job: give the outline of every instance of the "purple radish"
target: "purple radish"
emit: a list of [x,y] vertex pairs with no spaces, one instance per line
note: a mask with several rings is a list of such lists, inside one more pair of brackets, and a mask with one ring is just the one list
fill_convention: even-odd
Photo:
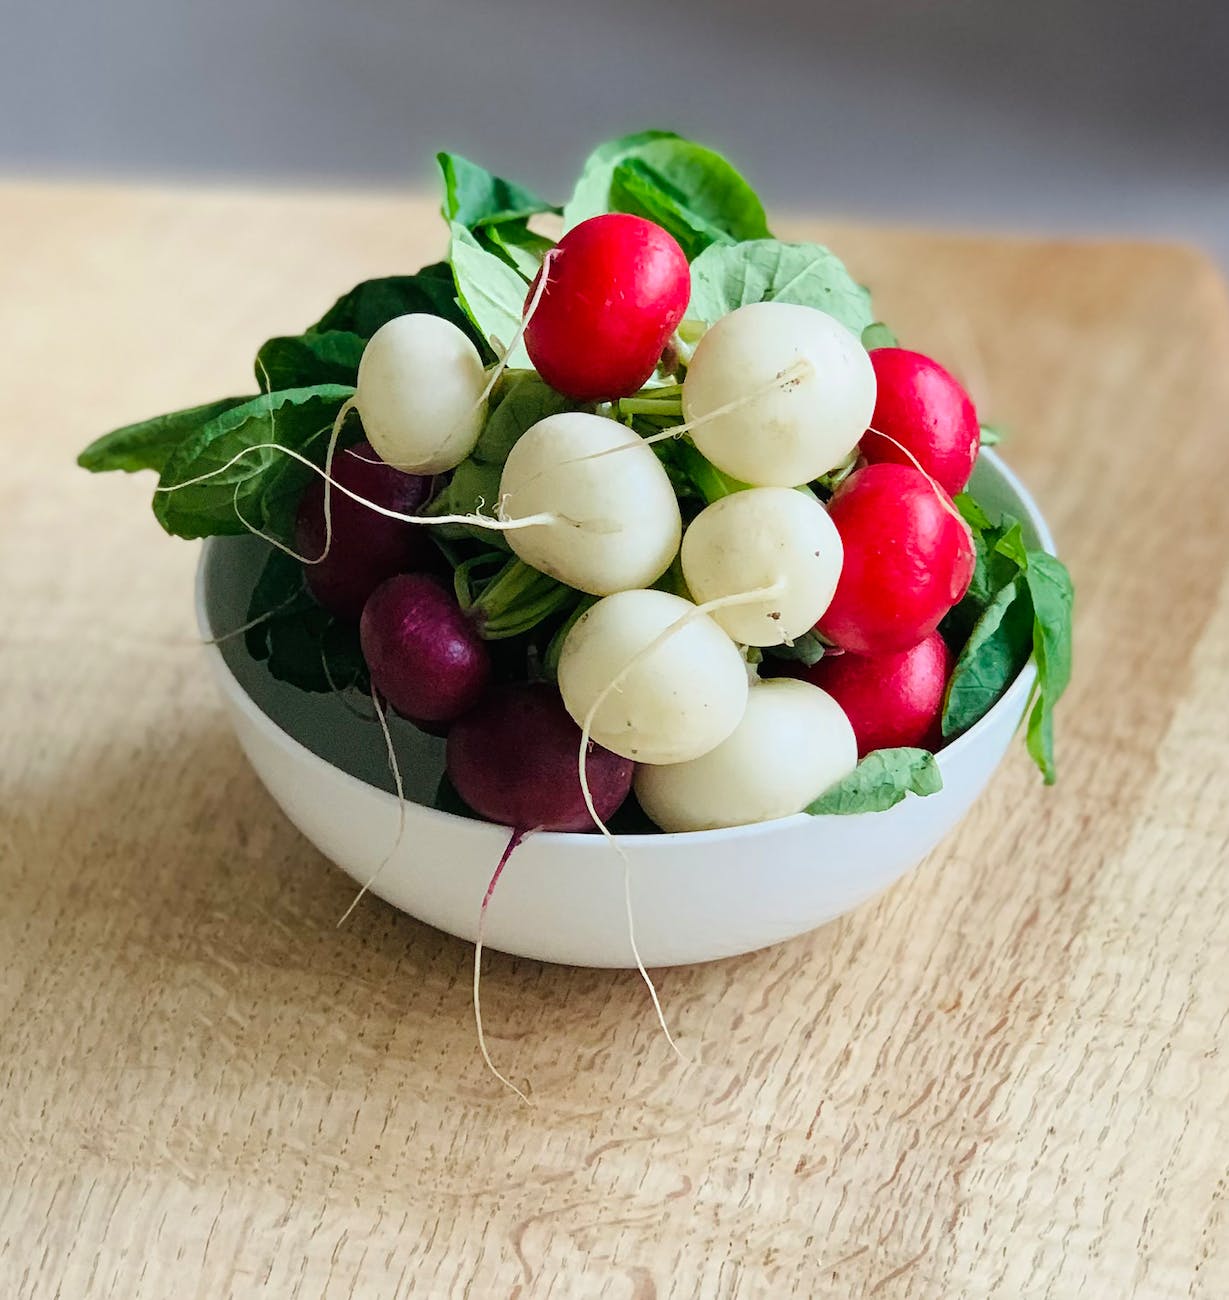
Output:
[[[482,1057],[492,1074],[526,1102],[529,1098],[495,1067],[485,1040],[480,999],[481,960],[488,906],[505,866],[524,837],[532,831],[581,831],[597,829],[586,805],[579,778],[581,731],[569,715],[556,688],[543,683],[503,685],[492,690],[480,706],[456,722],[449,732],[446,753],[447,774],[463,800],[484,818],[513,828],[481,901],[474,956],[473,998],[477,1036]],[[587,778],[595,809],[603,821],[613,815],[630,793],[634,763],[590,742],[586,756]]]
[[[371,593],[390,576],[423,567],[433,550],[424,527],[384,516],[335,489],[330,494],[332,537],[325,559],[304,566],[308,588],[319,604],[337,617],[350,621],[358,620]],[[433,478],[404,473],[379,461],[369,443],[362,442],[335,455],[331,472],[335,483],[378,505],[405,514],[419,514],[433,492]],[[310,560],[325,552],[324,481],[316,481],[304,493],[296,517],[295,548],[299,555]]]
[[[446,762],[448,775],[463,800],[484,818],[521,830],[584,831],[597,829],[584,801],[577,768],[581,731],[566,711],[558,691],[548,684],[540,683],[499,686],[491,692],[481,706],[457,721],[449,731]],[[587,779],[598,815],[605,821],[617,811],[629,793],[635,764],[591,742],[586,759]]]
[[492,661],[472,619],[462,610],[453,593],[437,579],[427,574],[399,574],[387,579],[369,596],[360,619],[360,645],[375,689],[399,713],[412,720],[428,723],[448,723],[466,713],[481,699],[490,682]]

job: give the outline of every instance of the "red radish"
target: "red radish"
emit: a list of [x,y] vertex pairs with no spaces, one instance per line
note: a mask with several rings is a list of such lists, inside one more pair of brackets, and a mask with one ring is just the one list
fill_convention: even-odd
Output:
[[374,688],[398,712],[409,719],[432,723],[451,722],[477,704],[491,680],[490,655],[475,626],[448,589],[436,578],[422,574],[401,574],[388,579],[374,591],[364,607],[360,623],[360,642]]
[[843,567],[834,597],[816,626],[820,634],[843,650],[869,655],[907,649],[935,630],[946,612],[962,598],[973,575],[975,554],[971,532],[946,493],[915,467],[874,463],[852,474],[832,498],[828,511],[843,543]]
[[[432,549],[426,530],[417,525],[391,519],[337,491],[330,492],[331,540],[325,555],[324,481],[315,481],[305,490],[296,517],[295,550],[308,560],[324,554],[324,560],[304,566],[308,588],[320,605],[341,619],[357,620],[373,590],[392,575],[422,566]],[[375,504],[406,514],[418,514],[432,494],[433,478],[403,473],[379,461],[369,443],[362,442],[335,455],[331,472],[335,482]]]
[[[484,818],[522,830],[585,831],[597,829],[584,801],[577,763],[582,732],[569,715],[556,688],[544,683],[497,686],[480,705],[450,727],[446,755],[447,773],[462,799]],[[605,821],[622,805],[630,790],[635,764],[591,742],[586,757],[587,778],[598,815]]]
[[876,379],[877,395],[870,429],[861,439],[860,450],[869,463],[889,462],[907,465],[917,464],[949,493],[961,492],[969,480],[980,446],[980,430],[976,411],[965,389],[944,367],[923,354],[900,348],[878,348],[869,353]]
[[791,674],[821,688],[837,701],[854,729],[860,758],[876,749],[903,746],[937,747],[941,740],[939,725],[946,683],[952,666],[952,655],[941,635],[936,630],[908,650],[872,655],[843,654],[826,656],[810,667],[792,666]]
[[[525,328],[523,342],[541,378],[558,391],[578,401],[608,400],[630,395],[643,386],[659,362],[665,346],[685,313],[691,293],[688,260],[677,242],[666,230],[639,216],[613,212],[585,220],[562,236],[546,269],[547,286]],[[536,279],[525,302],[527,308],[537,287]]]

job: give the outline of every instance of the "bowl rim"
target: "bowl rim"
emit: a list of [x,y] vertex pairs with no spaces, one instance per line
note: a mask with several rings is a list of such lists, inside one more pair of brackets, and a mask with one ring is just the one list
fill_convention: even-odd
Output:
[[[315,753],[291,734],[261,708],[238,681],[217,644],[206,601],[206,580],[210,552],[218,539],[206,537],[199,556],[194,586],[196,621],[213,674],[232,705],[269,740],[294,760],[330,770],[334,776],[396,806],[398,795],[349,772]],[[612,837],[628,848],[646,841],[656,845],[671,842],[696,843],[750,839],[800,821],[821,822],[825,819],[802,812],[785,817],[746,825],[705,830],[648,834],[618,834]],[[975,724],[936,753],[940,768],[954,755],[975,743],[980,734],[990,729],[1000,714],[1016,709],[1022,696],[1031,691],[1037,673],[1032,656],[998,701]],[[1043,550],[1056,555],[1053,536],[1031,493],[995,450],[983,448],[980,452],[1015,495]],[[477,818],[471,818],[407,799],[417,812],[444,825],[452,823],[458,833],[504,831],[508,828]],[[562,845],[593,846],[599,842],[592,831],[574,832],[538,831],[534,838],[545,837]]]

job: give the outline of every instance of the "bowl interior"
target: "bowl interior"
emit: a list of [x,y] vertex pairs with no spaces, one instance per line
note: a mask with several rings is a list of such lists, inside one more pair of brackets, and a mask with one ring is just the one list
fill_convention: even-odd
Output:
[[[325,761],[365,783],[392,793],[394,788],[383,743],[372,720],[356,710],[364,701],[347,702],[335,695],[312,695],[275,680],[262,663],[248,656],[242,635],[223,640],[216,648],[239,687],[261,711],[284,732]],[[218,637],[245,623],[251,593],[268,554],[267,544],[254,537],[218,538],[208,544],[198,580],[197,605],[202,635]],[[1053,550],[1052,540],[1034,502],[1017,479],[993,452],[981,453],[969,489],[993,516],[1005,511],[1020,519],[1029,545]],[[391,715],[390,728],[407,797],[417,803],[432,806],[444,767],[444,742]]]

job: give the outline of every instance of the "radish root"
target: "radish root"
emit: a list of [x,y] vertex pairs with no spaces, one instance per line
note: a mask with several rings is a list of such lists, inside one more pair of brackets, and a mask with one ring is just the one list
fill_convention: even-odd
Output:
[[598,813],[587,778],[587,755],[594,719],[601,706],[639,663],[651,655],[673,635],[691,622],[718,609],[765,600],[781,593],[786,585],[782,579],[764,587],[715,598],[690,610],[669,625],[629,660],[599,693],[587,711],[582,723],[578,759],[579,778],[586,807],[596,827],[621,858],[624,869],[624,890],[629,939],[637,969],[648,990],[661,1028],[674,1053],[686,1064],[692,1063],[679,1047],[669,1029],[657,991],[642,959],[636,939],[631,893],[631,864],[629,856]]
[[488,1050],[483,1027],[480,996],[481,962],[484,940],[487,909],[503,870],[514,851],[529,832],[516,827],[512,832],[487,887],[480,908],[477,934],[475,942],[473,976],[473,1003],[477,1036],[481,1054],[487,1067],[500,1082],[514,1093],[527,1105],[534,1105],[531,1099],[496,1067]]
[[896,447],[928,481],[943,509],[964,526],[972,541],[972,534],[969,525],[952,502],[948,494],[933,476],[929,474],[910,450],[892,436],[872,427],[868,427],[868,432],[884,439]]
[[376,717],[379,722],[385,741],[389,766],[394,782],[398,804],[398,827],[396,837],[387,854],[364,884],[336,923],[338,929],[345,923],[374,884],[392,859],[403,839],[406,825],[406,802],[402,778],[385,712],[377,692],[373,689],[370,694]]
[[[270,449],[278,451],[302,464],[325,479],[326,549],[321,555],[313,558],[300,556],[292,549],[256,528],[240,514],[240,518],[253,533],[273,543],[288,554],[306,564],[320,563],[325,557],[331,537],[331,519],[327,486],[383,516],[404,522],[426,526],[449,524],[463,524],[495,531],[507,531],[544,525],[563,523],[579,528],[585,525],[561,514],[546,512],[514,519],[493,518],[479,514],[463,514],[428,516],[409,515],[368,500],[335,480],[329,472],[298,451],[276,442],[257,443],[243,449],[220,467],[176,484],[155,487],[155,493],[171,493],[206,481],[226,472],[250,454]],[[331,464],[332,451],[331,447],[325,465]],[[334,426],[334,442],[340,426]],[[242,483],[236,486],[236,496],[242,488]]]

